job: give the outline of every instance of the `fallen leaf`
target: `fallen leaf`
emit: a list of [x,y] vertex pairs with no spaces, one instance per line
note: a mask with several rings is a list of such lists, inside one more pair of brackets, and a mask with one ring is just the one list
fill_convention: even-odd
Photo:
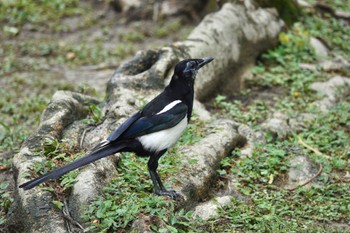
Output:
[[76,54],[72,52],[70,52],[66,54],[66,58],[70,60],[74,59],[76,56]]

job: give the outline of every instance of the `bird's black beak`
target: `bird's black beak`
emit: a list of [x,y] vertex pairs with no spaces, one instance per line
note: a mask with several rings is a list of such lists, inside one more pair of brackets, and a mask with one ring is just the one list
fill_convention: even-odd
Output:
[[212,57],[209,57],[205,58],[199,59],[198,58],[199,62],[197,66],[197,69],[195,70],[199,70],[200,68],[214,60],[214,58]]

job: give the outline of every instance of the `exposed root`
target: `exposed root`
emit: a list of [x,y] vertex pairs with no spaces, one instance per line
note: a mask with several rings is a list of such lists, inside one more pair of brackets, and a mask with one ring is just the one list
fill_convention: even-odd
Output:
[[293,191],[300,187],[302,187],[310,183],[316,178],[320,175],[323,169],[323,167],[321,163],[319,165],[319,169],[317,173],[311,178],[302,184],[297,186],[293,188],[289,188],[286,190],[290,191]]
[[[323,167],[321,163],[319,163],[319,169],[317,173],[311,178],[302,184],[297,186],[293,188],[287,188],[288,191],[293,191],[300,187],[302,187],[310,183],[316,178],[320,175],[323,169]],[[302,140],[300,136],[298,136],[298,142],[306,148],[314,152],[315,154],[326,157],[327,159],[330,157],[322,153],[318,150],[317,149],[312,147],[308,145]]]

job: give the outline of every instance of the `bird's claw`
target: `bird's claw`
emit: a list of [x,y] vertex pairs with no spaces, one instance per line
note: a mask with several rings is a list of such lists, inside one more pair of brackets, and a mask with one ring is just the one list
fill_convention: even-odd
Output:
[[162,190],[164,191],[160,191],[156,192],[157,195],[168,196],[172,198],[173,199],[177,199],[175,198],[181,197],[181,194],[178,193],[174,190]]

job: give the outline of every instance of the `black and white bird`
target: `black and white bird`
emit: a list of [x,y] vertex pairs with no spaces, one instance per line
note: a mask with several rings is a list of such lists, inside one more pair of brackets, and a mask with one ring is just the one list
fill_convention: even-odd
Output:
[[148,169],[153,183],[155,194],[160,195],[166,195],[175,198],[178,194],[173,190],[166,190],[157,172],[159,158],[172,146],[177,142],[191,118],[194,98],[194,85],[196,76],[199,69],[213,60],[213,58],[209,57],[208,58],[183,60],[176,65],[174,73],[168,86],[165,87],[164,91],[147,104],[143,109],[135,113],[115,130],[110,136],[95,147],[89,154],[66,165],[37,178],[18,186],[26,190],[30,189],[41,183],[53,178],[57,178],[75,169],[93,162],[104,157],[120,152],[133,152],[140,156],[149,156]]

